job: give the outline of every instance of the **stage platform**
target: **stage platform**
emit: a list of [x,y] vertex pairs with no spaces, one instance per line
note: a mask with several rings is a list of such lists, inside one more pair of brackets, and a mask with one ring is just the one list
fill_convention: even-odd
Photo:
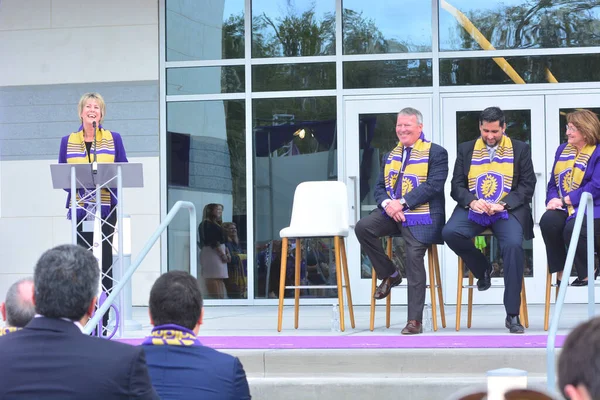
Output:
[[[523,335],[510,334],[504,326],[504,308],[500,305],[474,305],[472,328],[466,328],[466,305],[462,311],[462,326],[460,332],[455,330],[455,306],[446,306],[446,328],[420,335],[406,336],[399,334],[406,321],[406,306],[392,306],[391,327],[385,329],[385,307],[377,306],[374,332],[369,331],[369,306],[355,306],[356,328],[352,329],[346,312],[346,332],[331,332],[332,306],[300,306],[299,330],[293,328],[293,306],[285,306],[282,333],[277,332],[277,306],[245,306],[205,307],[204,325],[200,329],[199,339],[203,344],[240,357],[247,375],[254,400],[285,398],[289,400],[313,399],[344,400],[382,398],[421,400],[443,400],[458,391],[485,387],[486,372],[493,369],[509,367],[527,370],[529,387],[546,388],[546,353],[547,333],[543,329],[544,305],[529,305],[530,326]],[[561,345],[568,332],[579,323],[587,320],[587,306],[583,304],[570,304],[565,306],[557,339],[557,348]],[[143,325],[143,330],[126,332],[124,342],[138,344],[151,330],[147,308],[135,307],[133,314],[135,319]]]

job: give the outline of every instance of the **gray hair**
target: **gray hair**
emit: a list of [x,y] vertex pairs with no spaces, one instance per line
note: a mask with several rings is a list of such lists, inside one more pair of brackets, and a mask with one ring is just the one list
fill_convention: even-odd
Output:
[[61,245],[47,251],[41,256],[36,265],[34,275],[35,304],[36,312],[46,317],[55,318],[65,318],[75,321],[80,320],[86,313],[97,294],[100,274],[97,260],[90,251],[76,245]]
[[6,308],[6,316],[8,325],[12,327],[17,327],[21,328],[27,325],[35,315],[35,308],[32,299],[31,293],[22,293],[22,287],[27,283],[33,284],[33,279],[29,277],[19,280],[11,285],[7,292],[5,304]]
[[406,107],[401,110],[397,115],[398,116],[402,115],[405,116],[413,116],[413,114],[416,118],[418,123],[421,124],[423,123],[423,118],[422,113],[418,110],[414,108],[410,107]]

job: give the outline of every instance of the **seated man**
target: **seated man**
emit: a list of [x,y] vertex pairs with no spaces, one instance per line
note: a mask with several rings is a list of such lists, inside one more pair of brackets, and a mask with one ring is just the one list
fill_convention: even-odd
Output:
[[74,245],[61,245],[45,252],[37,262],[34,273],[34,300],[36,315],[22,330],[0,337],[0,399],[59,399],[64,400],[95,399],[158,399],[151,385],[142,348],[82,334],[82,327],[94,312],[100,277],[98,262],[92,253],[82,247]]
[[158,278],[151,290],[149,304],[150,319],[154,328],[150,336],[144,341],[142,346],[146,352],[148,366],[153,385],[161,398],[167,399],[242,400],[251,398],[245,372],[240,362],[237,358],[202,345],[196,336],[202,323],[203,313],[203,299],[196,278],[184,271],[171,271]]
[[498,107],[489,107],[482,111],[479,120],[480,138],[459,145],[451,185],[451,196],[458,204],[442,232],[444,240],[451,249],[465,261],[467,267],[477,279],[478,290],[484,291],[490,288],[491,284],[492,265],[482,252],[478,250],[472,240],[487,228],[491,229],[498,240],[503,261],[505,290],[504,295],[504,304],[507,315],[504,326],[512,333],[525,333],[519,319],[520,299],[525,260],[522,245],[523,239],[533,239],[533,221],[529,204],[533,195],[536,179],[532,163],[530,148],[526,143],[509,138],[505,133],[506,126],[504,114]]
[[8,324],[4,328],[0,328],[0,336],[20,329],[29,323],[35,314],[35,308],[32,300],[33,296],[33,278],[24,278],[12,284],[8,290],[5,303],[0,303],[0,311],[2,318]]
[[406,243],[406,271],[408,282],[408,321],[401,334],[418,334],[423,332],[422,321],[426,290],[426,275],[424,263],[424,256],[429,244],[442,244],[441,232],[445,219],[445,202],[443,190],[448,173],[448,158],[446,149],[427,140],[423,133],[423,118],[421,113],[413,108],[405,108],[397,114],[396,135],[400,143],[386,156],[373,194],[379,207],[367,216],[359,220],[354,230],[363,250],[371,261],[378,278],[382,280],[374,295],[374,299],[382,299],[388,296],[392,287],[401,283],[402,278],[392,262],[383,250],[380,237],[391,235],[401,235]]
[[558,385],[565,397],[571,400],[600,400],[600,317],[596,317],[576,327],[567,337],[561,351],[558,363]]

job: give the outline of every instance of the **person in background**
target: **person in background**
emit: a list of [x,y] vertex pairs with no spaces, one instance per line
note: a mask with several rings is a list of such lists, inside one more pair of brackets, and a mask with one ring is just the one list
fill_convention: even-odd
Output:
[[596,317],[577,326],[567,337],[563,345],[558,362],[558,384],[564,396],[571,400],[600,400],[600,317]]
[[230,256],[230,260],[227,267],[228,271],[228,277],[224,281],[228,298],[237,299],[242,299],[247,298],[247,278],[244,266],[247,256],[241,248],[236,224],[232,222],[223,223],[223,228],[225,231],[227,238],[225,245]]
[[83,334],[83,327],[93,315],[96,306],[100,272],[97,261],[91,252],[78,245],[61,245],[46,251],[37,261],[34,272],[34,300],[36,315],[23,329],[0,337],[0,399],[55,399],[68,400],[91,399],[159,399],[150,382],[143,348]]
[[171,271],[159,277],[151,289],[149,303],[150,322],[154,327],[150,335],[142,344],[146,354],[150,376],[155,389],[161,398],[173,400],[193,399],[214,400],[246,400],[251,398],[246,375],[241,362],[237,358],[202,345],[197,336],[203,321],[203,298],[196,278],[183,271]]
[[2,318],[8,325],[0,329],[0,336],[20,329],[28,324],[35,314],[35,308],[33,302],[33,278],[24,278],[12,284],[8,290],[5,302],[0,303],[0,311]]
[[224,279],[228,279],[228,273],[227,264],[231,261],[231,257],[225,245],[226,237],[222,224],[223,205],[214,203],[210,203],[205,206],[203,212],[203,218],[198,228],[198,233],[200,252],[200,259],[201,275],[204,279],[208,293],[211,298],[221,299],[225,298],[225,288]]
[[[128,162],[122,139],[119,133],[105,129],[102,124],[106,114],[106,103],[99,93],[90,92],[83,95],[78,103],[78,113],[81,124],[77,131],[61,138],[58,163],[77,164],[91,164],[94,160],[94,150],[96,150],[96,158],[98,163]],[[103,291],[108,292],[112,289],[112,238],[117,220],[116,209],[117,201],[116,190],[112,188],[113,194],[107,189],[101,189],[101,216],[103,220],[101,224],[102,238],[102,281]],[[93,245],[93,231],[84,228],[83,220],[93,221],[96,204],[96,196],[84,196],[92,189],[78,189],[77,200],[83,197],[85,201],[78,201],[79,205],[77,211],[77,244],[91,250]],[[71,197],[69,192],[66,204],[68,220],[72,218],[70,209]],[[103,326],[106,327],[108,320],[108,312],[103,318]]]
[[[588,110],[578,110],[567,115],[567,125],[566,129],[567,141],[558,147],[547,188],[546,205],[547,209],[540,221],[540,227],[546,248],[549,272],[557,274],[557,283],[560,285],[567,256],[567,247],[570,242],[574,227],[575,219],[583,192],[591,193],[594,203],[594,235],[600,235],[600,145],[600,122],[596,114]],[[587,255],[587,219],[584,218],[580,234],[578,239],[574,262],[578,277],[570,284],[574,286],[588,286]],[[595,269],[594,280],[598,275],[598,269]]]

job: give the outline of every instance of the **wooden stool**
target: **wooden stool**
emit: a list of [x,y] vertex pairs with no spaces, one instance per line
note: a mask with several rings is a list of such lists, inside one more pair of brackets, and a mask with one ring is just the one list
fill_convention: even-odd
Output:
[[[318,289],[337,288],[340,318],[340,329],[343,333],[345,329],[344,318],[343,289],[345,286],[348,302],[349,312],[352,328],[355,328],[355,323],[347,262],[344,237],[338,236],[334,236],[334,254],[336,266],[336,271],[337,285],[322,285],[312,286],[306,285],[300,286],[301,258],[301,242],[299,238],[296,238],[295,259],[295,281],[294,286],[285,286],[287,263],[287,257],[288,237],[282,237],[281,265],[279,295],[278,322],[278,333],[282,328],[282,321],[284,297],[284,292],[286,288],[293,288],[295,296],[294,309],[294,326],[297,330],[299,319],[299,307],[300,289],[314,288]],[[346,284],[344,285],[342,281],[342,272]]]
[[[433,331],[437,331],[437,313],[435,291],[436,287],[439,300],[441,318],[442,322],[442,327],[445,328],[446,326],[445,314],[440,271],[439,260],[437,250],[437,245],[433,244],[428,247],[427,252],[428,256],[429,284],[425,286],[430,289],[430,293],[432,308]],[[374,331],[375,303],[374,295],[376,288],[377,276],[374,268],[372,268],[372,288],[371,295],[370,318],[370,330]],[[386,328],[390,328],[391,300],[391,290],[390,293],[386,298]],[[393,237],[388,235],[387,242],[387,255],[391,260],[393,252],[392,243]]]
[[[461,257],[458,257],[458,278],[457,293],[456,316],[456,331],[460,331],[462,299],[462,288],[468,288],[468,312],[467,327],[471,329],[473,297],[473,290],[476,286],[474,283],[474,277],[471,271],[469,271],[469,281],[468,285],[463,285],[464,266],[464,262]],[[520,317],[523,321],[525,327],[529,328],[527,303],[526,296],[525,281],[523,275],[522,283],[520,313]],[[478,236],[493,236],[491,229],[487,229]],[[504,288],[504,285],[492,285],[491,288]]]

